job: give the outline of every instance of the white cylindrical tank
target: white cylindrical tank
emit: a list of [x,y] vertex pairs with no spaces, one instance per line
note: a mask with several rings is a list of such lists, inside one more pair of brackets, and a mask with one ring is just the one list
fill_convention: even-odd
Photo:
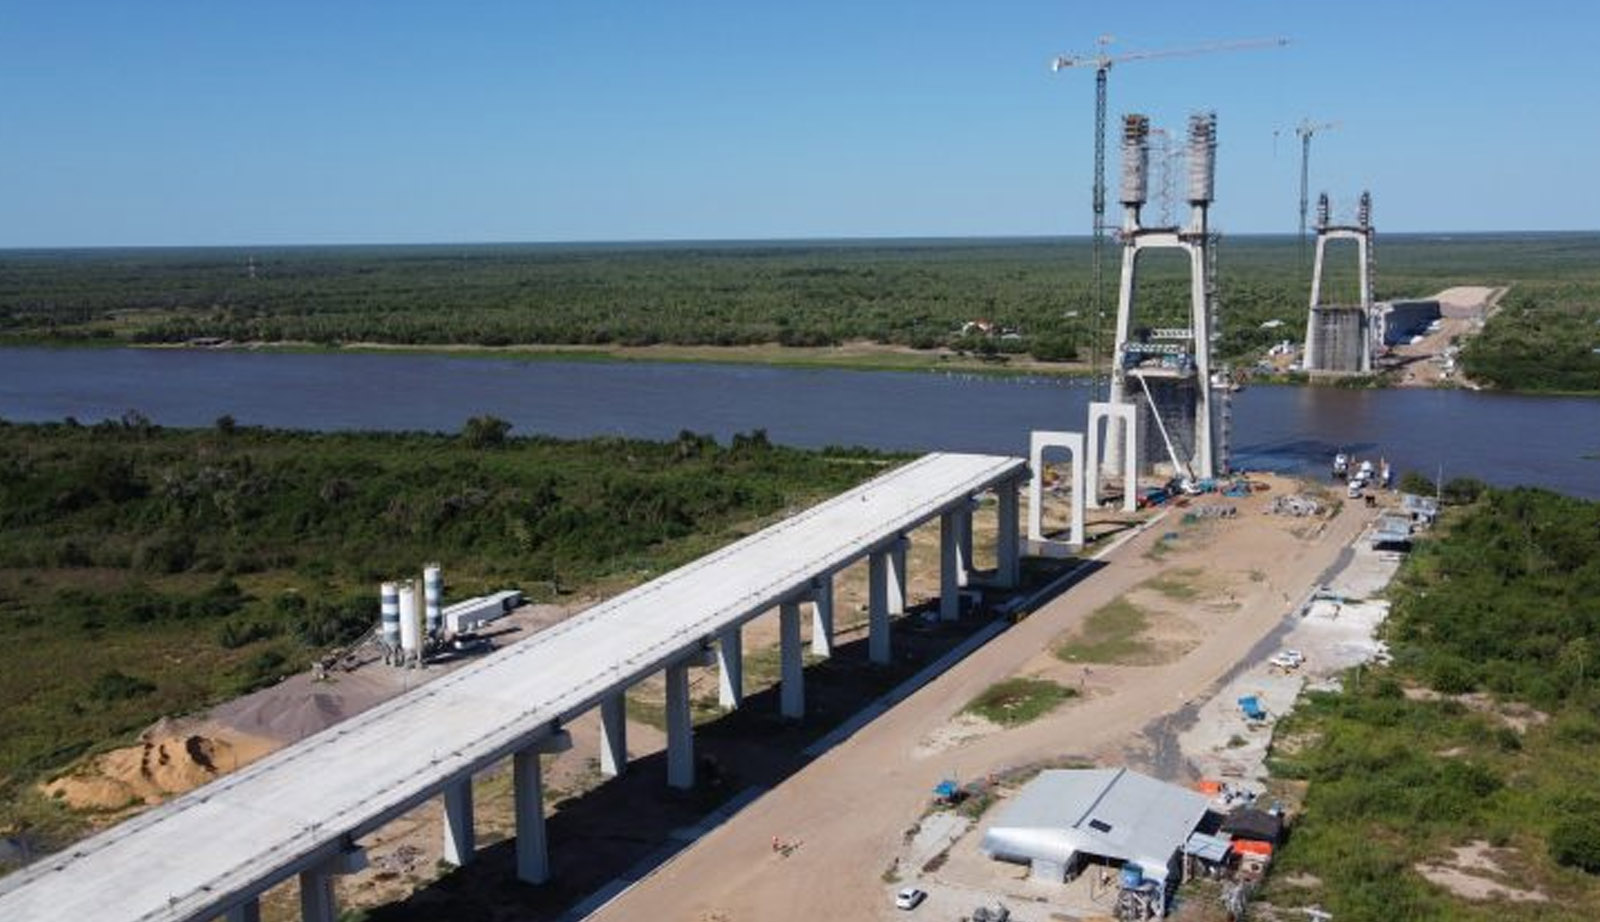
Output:
[[401,645],[401,623],[398,585],[393,582],[383,582],[380,588],[380,615],[381,639],[386,648],[397,651]]
[[442,621],[442,598],[443,594],[442,571],[438,563],[425,565],[423,573],[425,619],[425,636],[431,640],[440,637]]
[[417,594],[415,584],[408,582],[400,585],[398,592],[401,648],[409,655],[414,656],[420,652],[421,636]]

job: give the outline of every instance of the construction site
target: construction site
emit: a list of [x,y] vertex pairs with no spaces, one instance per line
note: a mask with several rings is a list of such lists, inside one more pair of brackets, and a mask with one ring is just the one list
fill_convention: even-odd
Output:
[[[1212,353],[1225,320],[1215,225],[1219,117],[1205,109],[1170,135],[1136,112],[1117,120],[1119,273],[1108,368],[1095,370],[1096,397],[1074,429],[1031,431],[1029,457],[932,452],[616,595],[528,605],[519,587],[452,601],[446,560],[374,582],[371,631],[303,672],[252,694],[150,727],[137,745],[93,754],[42,788],[71,809],[104,811],[107,828],[0,881],[0,919],[335,921],[344,910],[371,910],[373,919],[746,920],[915,917],[932,920],[1242,919],[1294,821],[1303,791],[1266,770],[1275,725],[1307,688],[1335,688],[1347,670],[1388,656],[1376,634],[1389,610],[1382,591],[1438,505],[1393,491],[1386,460],[1331,484],[1236,469],[1231,419],[1240,384]],[[1500,291],[1452,289],[1430,299],[1375,301],[1372,197],[1363,191],[1353,221],[1338,223],[1324,194],[1316,207],[1307,325],[1285,368],[1333,378],[1389,371],[1418,386],[1451,380],[1454,341],[1484,322]],[[1097,54],[1055,62],[1096,68],[1095,299],[1103,270],[1106,73],[1118,60],[1102,44]],[[1146,311],[1140,267],[1160,254],[1184,261],[1189,284],[1180,316]],[[1336,241],[1354,244],[1359,284],[1353,301],[1326,295],[1323,268]],[[1153,201],[1152,143],[1161,144],[1158,169],[1182,175],[1179,219]],[[1180,49],[1185,54],[1284,44],[1278,40]],[[1302,213],[1305,218],[1305,161],[1316,126],[1302,125]],[[985,694],[1000,688],[1032,689],[984,706]],[[1318,905],[1276,907],[1320,921]]]

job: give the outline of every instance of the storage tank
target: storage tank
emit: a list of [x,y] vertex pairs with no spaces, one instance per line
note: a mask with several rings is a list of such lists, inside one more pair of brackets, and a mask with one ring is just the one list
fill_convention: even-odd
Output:
[[441,566],[436,563],[425,565],[423,573],[425,619],[425,637],[430,640],[436,640],[440,635],[442,619],[442,601],[443,591]]
[[399,586],[393,582],[383,582],[380,588],[380,618],[381,640],[387,652],[398,651],[401,646],[401,626],[399,596]]
[[420,627],[416,588],[414,583],[407,582],[399,586],[398,595],[401,647],[405,654],[406,659],[415,659],[420,652],[421,645]]

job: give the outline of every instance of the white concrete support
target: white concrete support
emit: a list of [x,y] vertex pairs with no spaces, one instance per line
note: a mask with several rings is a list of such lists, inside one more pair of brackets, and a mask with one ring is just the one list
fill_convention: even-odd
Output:
[[948,509],[940,515],[940,620],[945,621],[959,620],[961,599],[960,592],[960,516],[967,507],[964,500],[960,507]]
[[959,586],[965,588],[971,584],[974,566],[973,547],[973,515],[977,501],[972,500],[955,510],[955,518],[957,533],[957,581]]
[[445,786],[443,796],[443,823],[444,829],[443,860],[460,867],[468,865],[475,855],[475,837],[472,777],[469,775]]
[[997,521],[996,554],[997,563],[996,582],[1000,588],[1012,588],[1018,585],[1020,578],[1020,562],[1019,507],[1018,484],[1014,481],[1009,481],[996,486],[997,504]]
[[513,784],[515,807],[516,853],[517,878],[526,883],[538,885],[548,882],[550,875],[548,849],[542,794],[542,769],[539,749],[534,747],[516,753],[513,757]]
[[1043,531],[1043,455],[1046,448],[1052,447],[1065,448],[1071,456],[1071,521],[1068,545],[1080,548],[1084,543],[1084,509],[1086,502],[1084,459],[1084,437],[1082,433],[1068,432],[1034,431],[1030,435],[1030,466],[1032,473],[1029,485],[1028,535],[1030,542],[1047,544]]
[[542,769],[540,758],[542,754],[562,752],[571,748],[572,742],[570,734],[563,730],[558,730],[513,754],[513,787],[516,842],[516,867],[518,880],[538,886],[550,880],[550,867],[542,791]]
[[833,588],[833,577],[831,573],[812,578],[808,601],[811,612],[811,651],[813,655],[822,658],[830,657],[832,652],[834,631]]
[[737,708],[742,700],[742,625],[734,624],[717,632],[716,653],[716,663],[719,675],[719,703],[722,708],[729,710]]
[[804,698],[803,648],[801,636],[800,609],[798,601],[787,600],[779,604],[780,626],[780,649],[781,671],[780,710],[783,717],[797,720],[803,718],[805,709]]
[[626,770],[628,758],[626,738],[626,699],[624,690],[619,690],[602,699],[600,705],[600,735],[599,758],[601,774],[605,777],[617,777]]
[[261,917],[259,897],[252,897],[246,901],[228,910],[225,918],[227,922],[261,922]]
[[890,545],[887,562],[889,566],[887,588],[887,601],[889,616],[894,617],[904,614],[908,606],[907,583],[907,562],[911,543],[909,537],[902,534]]
[[320,865],[301,872],[299,878],[301,917],[302,922],[337,922],[337,909],[333,885],[333,875],[327,867]]
[[890,614],[889,599],[891,552],[887,550],[877,550],[869,553],[868,566],[869,652],[869,661],[875,664],[889,664],[891,657]]
[[1118,429],[1122,432],[1120,456],[1122,461],[1123,493],[1123,512],[1134,513],[1137,508],[1138,447],[1137,411],[1134,405],[1099,402],[1090,402],[1088,409],[1087,458],[1085,465],[1086,493],[1090,505],[1099,509],[1102,504],[1101,480],[1102,466],[1108,465],[1115,453],[1103,450],[1101,442],[1101,422],[1105,421],[1107,438],[1115,437]]
[[680,790],[692,789],[695,782],[695,772],[693,746],[693,731],[690,706],[688,663],[684,661],[670,665],[665,670],[666,687],[665,714],[667,726],[667,782],[670,787]]

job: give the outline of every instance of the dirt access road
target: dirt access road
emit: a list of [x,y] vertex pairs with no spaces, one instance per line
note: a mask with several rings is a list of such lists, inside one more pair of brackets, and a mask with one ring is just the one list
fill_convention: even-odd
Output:
[[[1265,516],[1253,500],[1249,512],[1159,550],[1152,548],[1174,527],[1175,515],[1111,552],[1100,570],[1004,633],[711,832],[668,864],[592,916],[601,920],[690,920],[710,922],[830,918],[892,918],[883,873],[900,847],[902,832],[922,815],[934,784],[953,773],[969,778],[1051,758],[1076,754],[1116,765],[1152,748],[1143,732],[1187,704],[1209,697],[1222,678],[1279,624],[1360,533],[1372,514],[1353,505],[1321,523]],[[1090,613],[1161,574],[1200,567],[1213,577],[1232,607],[1179,658],[1159,667],[1128,669],[1085,699],[1033,723],[932,751],[918,744],[943,728],[962,707],[988,685],[1029,668],[1054,641]],[[794,846],[785,856],[771,847],[775,836]]]

